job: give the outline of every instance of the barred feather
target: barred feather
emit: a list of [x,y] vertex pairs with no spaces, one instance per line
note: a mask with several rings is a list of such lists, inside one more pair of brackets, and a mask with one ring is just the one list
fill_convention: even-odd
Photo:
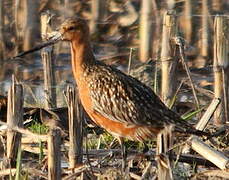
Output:
[[175,131],[200,135],[206,135],[201,131],[197,131],[188,124],[181,120],[177,114],[166,107],[157,95],[148,87],[136,79],[121,72],[111,66],[106,65],[96,60],[90,47],[89,34],[89,29],[83,20],[74,18],[68,20],[62,24],[60,31],[63,35],[63,39],[71,42],[72,65],[74,74],[79,90],[81,101],[85,110],[92,119],[96,123],[104,128],[115,136],[126,137],[130,139],[142,141],[148,138],[151,138],[167,125],[173,124],[175,127]]

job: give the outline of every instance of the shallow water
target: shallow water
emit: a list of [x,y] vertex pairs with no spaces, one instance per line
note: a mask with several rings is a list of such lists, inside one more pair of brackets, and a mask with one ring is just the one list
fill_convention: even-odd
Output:
[[[7,62],[2,65],[0,73],[0,95],[7,95],[8,90],[11,84],[12,74],[14,74],[17,79],[23,84],[24,90],[24,105],[28,107],[44,107],[45,103],[45,93],[43,85],[44,84],[43,73],[43,66],[41,57],[40,52],[36,52],[31,55],[25,56],[23,59],[19,59]],[[64,97],[63,92],[69,84],[75,84],[75,80],[74,80],[71,68],[70,53],[69,47],[66,43],[62,43],[55,48],[54,53],[57,48],[59,54],[54,56],[55,62],[55,77],[56,85],[53,87],[56,89],[57,99],[57,107],[62,107],[66,105]],[[116,56],[119,54],[118,49],[113,46],[94,44],[94,50],[96,58],[104,60],[110,57]],[[124,48],[123,52],[125,52],[128,56],[129,48]],[[112,58],[110,58],[112,64]]]

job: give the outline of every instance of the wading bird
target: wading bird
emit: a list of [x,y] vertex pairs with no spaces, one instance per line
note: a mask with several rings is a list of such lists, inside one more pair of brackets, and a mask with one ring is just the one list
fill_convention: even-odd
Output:
[[[90,43],[89,34],[89,28],[84,20],[77,18],[69,18],[62,23],[59,29],[60,36],[62,40],[70,42],[71,48],[71,58],[73,74],[78,87],[80,100],[85,110],[92,120],[97,124],[119,139],[121,146],[123,158],[125,159],[126,155],[123,143],[123,138],[127,138],[136,141],[143,141],[153,138],[167,125],[174,125],[174,131],[183,133],[187,133],[199,135],[205,135],[208,133],[196,130],[190,125],[183,121],[181,119],[177,114],[169,109],[151,89],[133,77],[127,75],[111,66],[109,66],[95,59]],[[125,166],[123,162],[123,168]]]

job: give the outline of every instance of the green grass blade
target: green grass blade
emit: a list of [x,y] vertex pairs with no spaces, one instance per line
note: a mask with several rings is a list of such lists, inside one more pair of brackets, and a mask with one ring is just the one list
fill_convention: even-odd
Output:
[[192,119],[195,115],[202,111],[204,108],[199,108],[201,109],[197,109],[196,111],[191,112],[187,114],[182,115],[181,118],[184,120],[188,120]]

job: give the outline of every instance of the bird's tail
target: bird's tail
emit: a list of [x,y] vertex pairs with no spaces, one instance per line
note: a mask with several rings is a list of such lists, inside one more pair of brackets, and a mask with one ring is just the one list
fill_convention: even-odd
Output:
[[210,133],[199,130],[193,129],[189,129],[188,128],[187,133],[199,136],[204,136],[208,137],[212,136]]
[[176,127],[175,131],[182,133],[183,133],[199,136],[204,136],[208,138],[213,136],[212,135],[211,133],[210,133],[195,129],[191,127],[187,128],[178,128]]

